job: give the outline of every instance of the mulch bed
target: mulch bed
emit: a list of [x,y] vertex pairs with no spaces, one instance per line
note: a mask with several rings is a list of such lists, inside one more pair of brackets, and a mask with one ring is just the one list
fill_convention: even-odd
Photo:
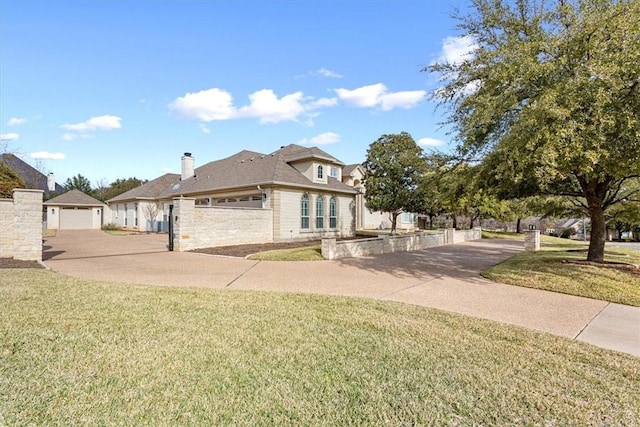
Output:
[[[312,240],[308,241],[284,242],[275,243],[237,245],[216,247],[198,249],[190,251],[191,252],[214,255],[218,255],[243,258],[249,255],[274,250],[289,249],[318,246],[321,246],[321,240]],[[364,238],[364,236],[357,236],[353,237],[341,238],[335,239],[339,241],[346,240],[355,240]]]
[[314,241],[290,242],[277,243],[255,244],[251,244],[227,246],[206,248],[193,250],[192,252],[214,255],[219,255],[244,258],[249,255],[261,252],[283,249],[289,249],[322,245],[320,240],[312,240]]
[[13,258],[0,258],[0,268],[35,268],[40,269],[45,268],[41,264],[36,261],[17,260]]

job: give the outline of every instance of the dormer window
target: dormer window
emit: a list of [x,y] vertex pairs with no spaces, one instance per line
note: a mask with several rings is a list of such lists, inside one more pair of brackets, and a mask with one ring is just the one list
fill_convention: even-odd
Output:
[[324,175],[323,170],[323,166],[318,166],[317,171],[317,178],[319,179],[323,179]]
[[338,177],[338,169],[335,167],[330,167],[330,176],[337,179]]

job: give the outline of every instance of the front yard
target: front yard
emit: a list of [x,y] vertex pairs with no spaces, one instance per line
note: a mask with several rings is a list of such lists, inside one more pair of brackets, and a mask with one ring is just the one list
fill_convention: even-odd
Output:
[[[488,279],[503,283],[564,293],[640,307],[640,269],[627,269],[575,264],[571,261],[586,260],[586,243],[546,236],[542,236],[541,252],[524,252],[506,260],[499,264],[484,271],[482,275]],[[640,266],[640,252],[621,248],[607,248],[605,252],[605,261]],[[486,234],[494,238],[517,238],[522,239],[522,235],[512,235],[500,233]]]
[[349,298],[302,295],[137,286],[79,280],[42,270],[3,270],[0,293],[0,425],[476,425],[639,425],[640,417],[640,359],[565,339],[492,322],[406,305]]

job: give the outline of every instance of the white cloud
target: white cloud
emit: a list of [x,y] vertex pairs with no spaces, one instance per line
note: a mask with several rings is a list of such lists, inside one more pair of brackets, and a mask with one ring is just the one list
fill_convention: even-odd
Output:
[[351,90],[342,88],[334,90],[338,97],[349,105],[357,107],[366,108],[378,107],[385,111],[395,108],[412,108],[423,99],[426,97],[427,92],[423,90],[394,92],[389,92],[386,86],[381,83],[365,86]]
[[19,134],[15,133],[7,133],[3,134],[0,134],[0,140],[3,141],[14,141],[19,139]]
[[323,67],[316,71],[314,74],[329,78],[343,78],[343,76],[335,72],[330,70]]
[[120,125],[121,118],[113,115],[105,115],[101,116],[93,117],[84,122],[73,124],[65,124],[61,126],[62,128],[78,132],[87,132],[100,130],[101,131],[109,131],[115,129],[121,129],[121,123]]
[[25,118],[19,118],[13,117],[15,118],[10,118],[7,123],[8,126],[17,126],[25,123],[29,120]]
[[67,156],[63,153],[58,152],[56,153],[52,153],[44,151],[38,151],[40,152],[35,152],[30,154],[30,157],[34,159],[44,159],[61,160],[65,158]]
[[199,123],[199,127],[203,133],[208,134],[212,133],[211,132],[211,131],[206,125],[201,123],[200,125]]
[[445,144],[445,141],[439,139],[427,137],[418,140],[418,144],[424,146],[434,147],[441,146]]
[[309,139],[305,138],[297,142],[298,144],[305,145],[326,145],[333,144],[338,142],[342,139],[339,134],[332,132],[325,132]]
[[64,133],[61,138],[66,141],[71,141],[75,140],[78,136],[77,134],[68,133]]
[[441,52],[437,62],[452,64],[459,64],[469,59],[473,56],[475,50],[479,47],[475,40],[470,36],[461,36],[459,37],[448,37],[443,39]]
[[187,118],[196,119],[206,122],[217,120],[226,120],[232,118],[234,113],[233,100],[231,94],[226,91],[216,88],[213,88],[193,93],[188,93],[182,97],[177,98],[174,102],[169,105],[170,109],[180,116]]
[[249,104],[238,108],[233,105],[233,96],[228,92],[218,88],[211,88],[200,92],[190,93],[178,98],[169,105],[169,109],[178,116],[190,119],[196,119],[206,123],[216,121],[246,118],[257,118],[262,124],[269,123],[276,123],[284,121],[300,121],[301,116],[314,117],[314,110],[337,105],[337,100],[330,98],[323,98],[316,100],[312,97],[305,97],[301,91],[279,97],[270,89],[263,89],[249,94]]
[[302,92],[296,92],[292,94],[286,95],[279,99],[272,90],[266,89],[249,94],[250,105],[241,108],[238,112],[238,117],[259,118],[260,123],[277,123],[283,121],[296,121],[299,116],[305,112],[305,107],[303,104],[304,98]]

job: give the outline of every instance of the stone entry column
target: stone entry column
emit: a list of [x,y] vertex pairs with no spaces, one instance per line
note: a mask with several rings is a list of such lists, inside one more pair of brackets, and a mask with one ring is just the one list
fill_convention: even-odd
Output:
[[540,230],[529,230],[524,232],[524,237],[525,251],[540,251]]

